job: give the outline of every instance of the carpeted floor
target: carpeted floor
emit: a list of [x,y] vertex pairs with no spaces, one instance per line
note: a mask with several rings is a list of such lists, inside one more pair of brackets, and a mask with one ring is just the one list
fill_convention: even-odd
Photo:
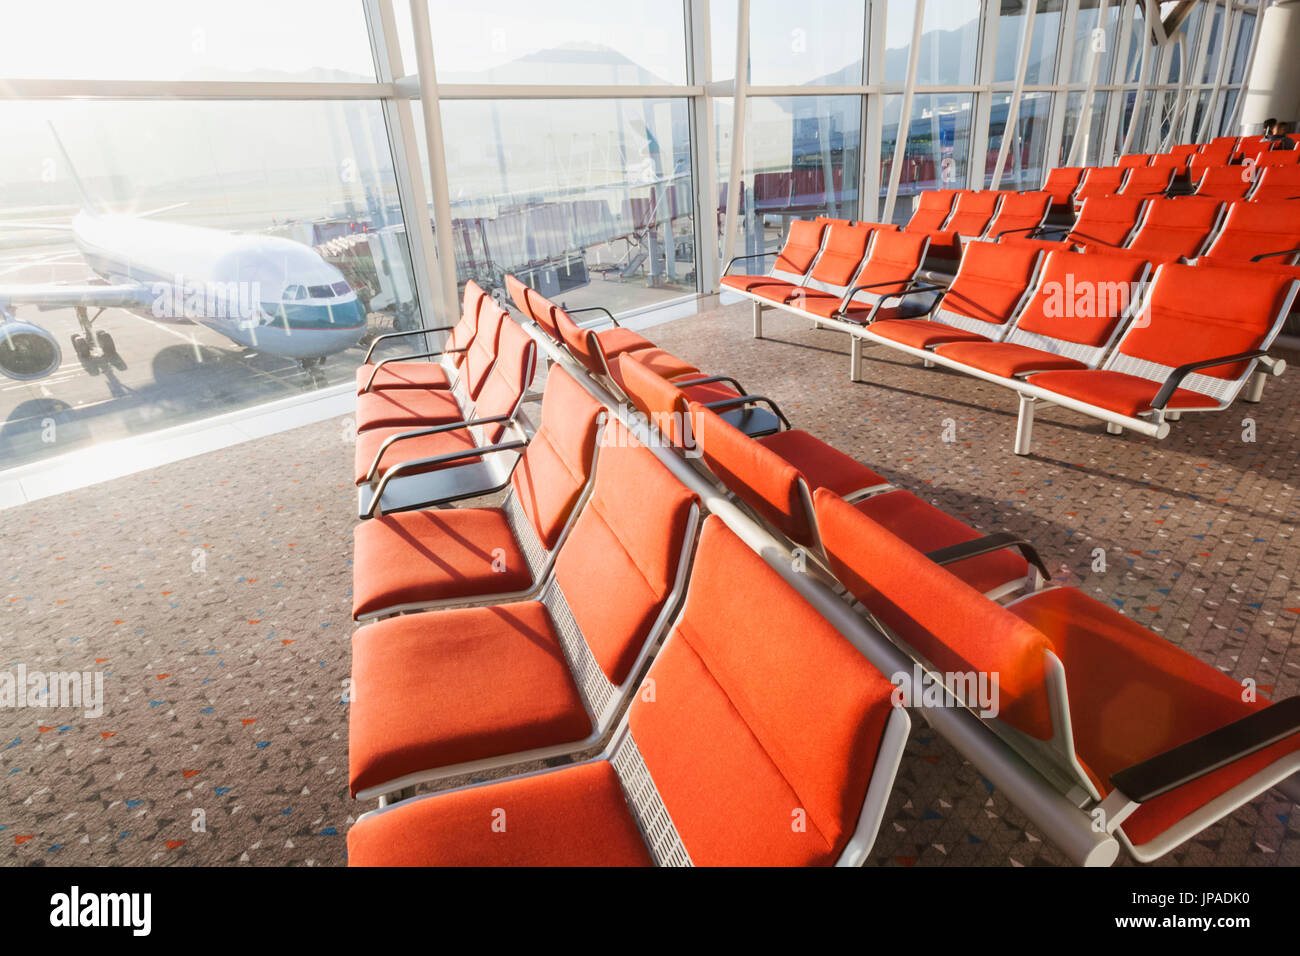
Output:
[[[95,719],[71,710],[0,709],[0,861],[12,864],[341,864],[351,819],[365,810],[346,795],[346,708],[353,511],[350,436],[343,420],[319,424],[0,513],[8,582],[0,606],[0,670],[104,670],[106,713]],[[845,337],[769,312],[765,340],[749,337],[749,307],[738,304],[649,330],[655,342],[713,372],[727,372],[778,401],[795,422],[983,531],[1009,529],[1031,537],[1060,581],[1078,585],[1234,677],[1253,679],[1274,698],[1300,693],[1295,485],[1300,375],[1271,381],[1263,403],[1181,423],[1166,442],[1105,435],[1100,424],[1055,408],[1039,412],[1034,457],[1011,455],[1016,403],[1003,390],[881,351],[868,351],[864,384],[849,384]],[[1066,862],[989,783],[918,719],[872,860],[884,864],[1058,864]],[[1161,861],[1173,864],[1300,864],[1300,813],[1270,793]],[[1255,421],[1255,442],[1242,441],[1247,416]]]

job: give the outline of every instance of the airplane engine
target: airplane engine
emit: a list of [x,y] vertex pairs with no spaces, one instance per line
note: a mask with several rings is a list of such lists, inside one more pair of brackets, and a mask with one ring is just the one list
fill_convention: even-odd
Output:
[[62,363],[61,349],[55,337],[47,330],[32,323],[11,319],[6,316],[0,320],[0,372],[12,379],[23,381],[39,379],[52,374]]

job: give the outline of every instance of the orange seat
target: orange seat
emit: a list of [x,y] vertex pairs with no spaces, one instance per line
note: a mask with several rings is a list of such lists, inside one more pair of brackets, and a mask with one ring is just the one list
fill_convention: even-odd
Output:
[[1121,167],[1090,167],[1085,170],[1079,187],[1074,196],[1074,203],[1077,205],[1092,197],[1106,197],[1118,194],[1129,170]]
[[1083,245],[1123,247],[1133,233],[1147,203],[1146,197],[1118,196],[1098,196],[1084,201],[1075,224],[1065,238],[1070,242]]
[[[521,866],[588,867],[649,866],[653,864],[611,764],[602,760],[494,783],[491,787],[473,787],[397,804],[357,823],[348,834],[348,865],[354,867],[395,866]],[[483,823],[495,818],[506,822],[499,830]]]
[[1124,256],[1051,252],[1044,263],[1036,288],[1004,342],[956,342],[938,346],[935,354],[989,373],[1009,378],[1034,371],[1057,369],[1085,369],[1101,362],[1130,306],[1134,303],[1147,269],[1145,261]]
[[[469,429],[462,428],[401,440],[391,445],[384,451],[374,478],[379,479],[391,468],[402,463],[449,455],[464,455],[443,465],[429,465],[410,470],[410,474],[418,474],[482,460],[472,454],[478,446]],[[414,430],[410,425],[375,428],[357,433],[354,451],[354,482],[359,485],[367,481],[376,456],[387,440]]]
[[[400,779],[433,775],[464,762],[500,759],[526,751],[578,743],[593,733],[593,716],[608,722],[613,711],[597,703],[600,713],[589,715],[582,700],[596,692],[588,680],[599,680],[613,699],[631,692],[635,666],[661,631],[690,543],[698,499],[616,420],[606,428],[590,497],[558,551],[545,601],[399,615],[360,628],[353,639],[353,679],[357,692],[350,714],[350,769],[352,793],[401,786]],[[570,673],[569,654],[580,654],[574,666],[584,671],[587,653],[600,674],[584,674],[585,692],[580,692]],[[482,536],[467,539],[470,550],[490,563],[492,539]],[[561,636],[568,620],[568,641],[586,644],[562,649]],[[435,514],[469,515],[469,510]]]
[[966,245],[957,274],[933,312],[933,318],[895,318],[886,312],[868,327],[873,335],[916,348],[929,348],[944,342],[993,340],[1003,334],[1021,306],[1038,272],[1040,253],[1033,245],[974,242]]
[[[867,259],[853,282],[855,287],[870,287],[856,293],[843,316],[849,318],[864,318],[874,304],[881,299],[900,294],[912,283],[924,260],[929,237],[919,233],[902,231],[896,232],[875,230]],[[837,316],[845,294],[809,289],[803,289],[790,303],[812,314],[828,318]]]
[[[374,376],[375,363],[367,360],[356,369],[355,378],[358,395],[367,388],[419,387],[426,388],[450,388],[450,380],[445,367],[431,362],[412,360],[386,363]],[[480,311],[489,297],[474,280],[468,280],[462,296],[462,312],[445,343],[446,355],[455,370],[464,362],[466,351],[476,336]]]
[[[1041,759],[1058,774],[1072,750],[1083,772],[1067,770],[1096,803],[1113,790],[1112,778],[1122,771],[1266,707],[1264,702],[1244,703],[1241,684],[1074,588],[1054,588],[1029,594],[1006,609],[987,599],[856,508],[824,491],[817,493],[816,505],[833,570],[848,590],[905,645],[940,673],[988,673],[996,682],[999,722],[1046,744]],[[1196,819],[1190,817],[1270,765],[1300,751],[1300,733],[1199,776],[1141,804],[1119,827],[1141,860],[1153,858],[1230,811],[1234,803]],[[1068,725],[1055,726],[1051,705],[1052,698],[1068,701]],[[1047,754],[1053,750],[1061,755],[1054,764]],[[1269,783],[1257,782],[1256,794]],[[1053,655],[1061,665],[1051,669]]]
[[959,190],[951,215],[941,229],[921,229],[910,224],[905,228],[906,232],[926,235],[930,241],[929,253],[948,258],[957,258],[961,250],[961,239],[978,237],[984,234],[994,215],[1001,197],[1001,192],[986,190]]
[[[1293,250],[1300,246],[1300,202],[1275,201],[1271,202],[1240,202],[1231,204],[1218,235],[1200,259],[1214,261],[1247,261],[1258,255]],[[1276,256],[1276,264],[1288,264],[1295,261],[1295,256]]]
[[1220,220],[1223,205],[1214,200],[1199,200],[1194,197],[1166,198],[1157,197],[1150,200],[1139,223],[1137,231],[1128,244],[1128,249],[1146,256],[1148,260],[1157,263],[1197,257]]
[[1043,224],[1051,208],[1053,197],[1050,193],[1043,191],[1030,191],[1021,193],[1011,192],[1003,192],[1001,202],[996,216],[983,235],[996,240],[1005,235],[1026,235]]
[[480,759],[584,740],[592,726],[545,605],[533,602],[402,615],[360,627],[352,639],[352,680],[357,692],[349,711],[349,783],[352,795],[432,767],[448,767]]
[[[688,862],[704,866],[824,865],[838,861],[862,862],[883,808],[867,805],[868,792],[888,793],[909,723],[905,712],[891,707],[892,685],[786,582],[715,517],[708,518],[702,531],[684,609],[645,681],[654,694],[635,696],[608,759],[398,802],[358,821],[348,836],[349,865],[594,865],[650,863],[653,859],[640,843],[638,819],[656,819],[654,862]],[[625,801],[635,801],[636,817]]]
[[941,189],[921,191],[915,210],[903,230],[917,233],[926,233],[943,228],[953,212],[954,206],[963,190],[953,189]]
[[1250,191],[1255,182],[1256,172],[1254,168],[1234,165],[1209,166],[1199,173],[1195,196],[1228,201],[1243,200]]
[[819,252],[826,224],[821,221],[795,220],[791,221],[784,245],[778,254],[771,275],[732,274],[723,276],[720,283],[723,287],[746,292],[752,285],[768,283],[774,278],[799,281],[807,274]]
[[[534,585],[533,573],[502,508],[470,508],[399,513],[366,520],[354,528],[353,615],[358,618],[397,608],[424,606],[440,601],[523,591]],[[543,551],[555,549],[592,472],[601,407],[561,369],[553,369],[548,378],[539,426],[510,477],[511,496]]]
[[1050,170],[1041,190],[1052,196],[1052,210],[1057,211],[1065,211],[1072,208],[1072,199],[1080,184],[1080,180],[1084,172],[1083,167],[1058,167]]
[[[1240,354],[1266,347],[1278,331],[1294,291],[1294,279],[1270,271],[1204,263],[1196,265],[1162,265],[1141,310],[1101,369],[1081,371],[1049,371],[1030,375],[1028,383],[1120,415],[1135,416],[1149,412],[1169,370],[1191,363]],[[1168,409],[1219,408],[1229,405],[1255,363],[1243,361],[1207,368],[1189,374],[1168,401]],[[1230,313],[1222,305],[1226,289],[1231,291]]]
[[1163,196],[1169,188],[1174,177],[1175,167],[1168,165],[1150,165],[1129,170],[1120,189],[1115,191],[1122,196]]

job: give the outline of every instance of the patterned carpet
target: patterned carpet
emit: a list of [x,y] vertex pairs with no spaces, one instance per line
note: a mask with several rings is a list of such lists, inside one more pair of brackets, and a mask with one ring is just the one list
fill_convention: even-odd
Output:
[[[104,670],[105,713],[94,719],[74,710],[0,709],[0,861],[12,864],[342,864],[348,825],[365,809],[346,795],[346,714],[353,507],[349,423],[337,419],[0,513],[8,579],[0,610],[0,671]],[[655,342],[713,372],[727,372],[780,402],[793,421],[983,531],[1007,529],[1030,536],[1059,580],[1081,587],[1236,678],[1252,677],[1272,697],[1300,694],[1295,484],[1300,378],[1294,371],[1270,383],[1263,404],[1183,422],[1165,442],[1105,435],[1100,424],[1058,409],[1040,410],[1033,458],[1010,454],[1016,404],[1006,391],[877,350],[868,350],[864,384],[849,384],[846,338],[770,312],[765,340],[749,338],[749,306],[737,304],[649,330]],[[1022,865],[1066,863],[1013,806],[919,719],[871,862],[889,865]],[[1300,864],[1300,813],[1269,793],[1160,862],[1164,864]],[[1256,442],[1242,442],[1244,417],[1255,419]]]

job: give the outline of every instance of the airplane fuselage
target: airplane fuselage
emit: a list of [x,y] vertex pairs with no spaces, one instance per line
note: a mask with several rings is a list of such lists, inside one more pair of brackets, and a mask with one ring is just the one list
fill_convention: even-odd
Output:
[[357,296],[338,269],[326,263],[314,249],[284,238],[227,233],[219,230],[112,214],[99,215],[82,211],[72,221],[74,241],[89,268],[112,284],[137,284],[148,291],[147,304],[131,306],[131,311],[156,321],[195,321],[246,347],[299,360],[327,356],[355,345],[365,330],[366,315]]

